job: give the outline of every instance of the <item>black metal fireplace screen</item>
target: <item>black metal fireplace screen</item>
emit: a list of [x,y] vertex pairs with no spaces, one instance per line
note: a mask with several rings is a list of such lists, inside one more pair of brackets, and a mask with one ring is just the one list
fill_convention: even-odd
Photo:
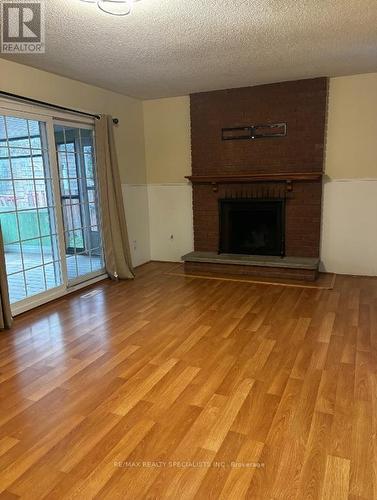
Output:
[[220,232],[219,253],[258,255],[285,256],[285,199],[251,199],[237,198],[235,199],[219,199],[219,206]]

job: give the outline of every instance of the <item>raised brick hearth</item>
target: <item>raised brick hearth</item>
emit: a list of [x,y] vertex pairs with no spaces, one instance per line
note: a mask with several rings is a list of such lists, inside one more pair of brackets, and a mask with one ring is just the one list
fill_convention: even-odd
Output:
[[313,258],[275,257],[268,256],[256,257],[257,256],[219,254],[211,252],[191,252],[183,257],[185,264],[185,271],[189,273],[205,272],[208,273],[227,273],[244,276],[262,276],[270,278],[283,278],[309,281],[313,281],[317,278],[318,272],[318,259]]
[[[194,228],[194,247],[196,252],[219,252],[219,200],[236,198],[249,199],[285,199],[285,245],[284,256],[319,259],[321,218],[323,154],[327,103],[327,79],[320,78],[253,87],[191,95],[192,160],[193,206]],[[287,136],[249,140],[222,140],[222,128],[247,127],[254,124],[282,123],[287,123]],[[272,272],[260,266],[248,271],[253,275],[268,275]],[[200,266],[201,262],[187,263],[187,269]],[[307,270],[302,270],[302,278],[308,279]],[[291,270],[282,268],[282,273],[293,274]],[[221,270],[226,272],[226,264],[221,263]],[[245,269],[241,267],[240,272],[245,273]],[[297,276],[297,268],[293,272]]]

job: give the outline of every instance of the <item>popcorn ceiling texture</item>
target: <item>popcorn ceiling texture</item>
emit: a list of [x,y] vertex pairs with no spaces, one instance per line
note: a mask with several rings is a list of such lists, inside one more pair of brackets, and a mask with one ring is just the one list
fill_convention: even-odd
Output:
[[11,57],[15,61],[138,98],[151,98],[184,95],[195,92],[322,76],[336,76],[375,71],[377,47],[377,0],[334,0],[330,1],[294,0],[143,0],[135,4],[133,13],[129,17],[119,18],[103,14],[94,4],[86,4],[77,0],[46,0],[46,55],[18,55]]

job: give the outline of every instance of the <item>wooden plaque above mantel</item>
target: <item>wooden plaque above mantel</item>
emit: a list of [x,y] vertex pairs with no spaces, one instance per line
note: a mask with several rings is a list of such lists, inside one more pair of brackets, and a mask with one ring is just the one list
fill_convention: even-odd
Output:
[[260,173],[239,174],[231,175],[200,175],[186,176],[185,178],[194,184],[211,184],[214,192],[217,192],[219,184],[238,183],[269,182],[285,182],[287,185],[287,190],[292,191],[292,183],[295,181],[321,181],[323,174],[322,172],[297,172],[295,173],[270,173],[272,174]]

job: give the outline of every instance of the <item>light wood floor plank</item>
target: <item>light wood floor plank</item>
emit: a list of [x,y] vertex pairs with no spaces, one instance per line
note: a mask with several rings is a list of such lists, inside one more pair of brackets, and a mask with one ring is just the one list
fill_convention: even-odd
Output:
[[348,499],[349,489],[350,461],[342,458],[328,455],[327,459],[323,487],[321,498],[324,500],[331,500],[335,499],[340,500],[344,500]]
[[338,276],[331,286],[307,288],[296,285],[240,280],[185,276],[178,264],[150,263],[138,269],[135,281],[101,282],[92,287],[98,293],[79,292],[17,317],[13,330],[0,334],[0,499],[54,500],[63,498],[150,499],[267,499],[370,500],[377,497],[377,278]]

